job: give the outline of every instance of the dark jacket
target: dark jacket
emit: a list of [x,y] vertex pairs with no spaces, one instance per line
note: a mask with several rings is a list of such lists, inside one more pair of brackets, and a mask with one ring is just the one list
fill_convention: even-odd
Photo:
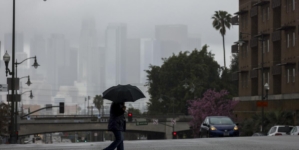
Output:
[[108,126],[108,130],[111,131],[116,130],[125,131],[126,125],[124,114],[125,111],[123,109],[124,103],[112,103],[110,109],[110,116]]

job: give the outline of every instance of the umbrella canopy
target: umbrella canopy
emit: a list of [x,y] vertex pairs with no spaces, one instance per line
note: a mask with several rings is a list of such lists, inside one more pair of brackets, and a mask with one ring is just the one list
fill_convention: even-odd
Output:
[[139,99],[144,98],[145,98],[144,94],[142,92],[138,87],[127,84],[129,85],[119,85],[111,87],[103,92],[103,98],[106,99],[110,100],[114,102],[133,102]]

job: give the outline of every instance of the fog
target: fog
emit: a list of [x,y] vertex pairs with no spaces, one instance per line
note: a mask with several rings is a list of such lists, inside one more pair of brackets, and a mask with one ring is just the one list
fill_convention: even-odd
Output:
[[[16,58],[18,62],[35,55],[40,66],[36,69],[32,68],[33,59],[23,64],[18,66],[18,77],[29,75],[33,85],[26,86],[26,79],[21,79],[22,87],[19,93],[29,90],[33,91],[34,99],[28,99],[29,93],[23,94],[21,104],[35,104],[43,106],[47,104],[57,104],[60,100],[71,106],[78,105],[82,108],[86,108],[85,100],[88,96],[93,97],[100,94],[108,87],[119,84],[132,84],[137,86],[146,94],[147,98],[132,104],[131,107],[138,108],[146,112],[146,103],[148,99],[147,89],[143,86],[146,81],[146,75],[143,70],[147,70],[149,64],[158,65],[162,64],[161,58],[170,56],[181,51],[191,51],[195,48],[199,49],[205,44],[209,45],[209,49],[213,52],[218,63],[223,66],[223,57],[222,38],[219,32],[212,27],[212,16],[216,10],[224,10],[232,14],[238,11],[238,0],[233,0],[106,0],[16,0]],[[1,84],[6,84],[5,68],[2,58],[6,50],[11,56],[12,10],[12,0],[0,0],[0,17],[1,65],[0,78]],[[231,46],[238,38],[238,26],[232,26],[225,36],[226,63],[229,67],[231,54]],[[1,92],[0,101],[6,101],[6,92]],[[11,61],[9,67],[11,68]]]

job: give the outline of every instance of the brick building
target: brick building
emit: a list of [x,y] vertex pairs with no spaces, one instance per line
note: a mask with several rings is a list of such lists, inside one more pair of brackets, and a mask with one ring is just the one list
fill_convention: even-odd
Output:
[[[233,75],[233,80],[239,80],[239,96],[234,98],[236,100],[240,100],[240,102],[236,108],[235,111],[239,119],[244,118],[254,112],[261,111],[262,108],[256,105],[257,100],[261,100],[263,96],[269,95],[265,100],[268,101],[268,106],[264,108],[265,111],[276,110],[289,110],[299,113],[299,56],[299,0],[239,0],[239,10],[232,19],[232,25],[239,25],[239,40],[232,45],[232,53],[237,53],[239,57],[239,71]],[[268,93],[264,87],[265,83],[268,83],[269,87]]]

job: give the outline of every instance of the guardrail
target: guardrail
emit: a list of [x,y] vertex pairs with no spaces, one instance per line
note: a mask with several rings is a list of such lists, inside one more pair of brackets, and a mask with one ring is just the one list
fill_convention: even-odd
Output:
[[[101,118],[102,119],[109,119],[109,115],[106,115],[99,117],[98,118],[99,114],[94,114],[96,115],[32,115],[31,114],[30,119],[38,120],[55,119],[55,120],[60,119],[89,119],[96,120]],[[152,119],[157,119],[160,121],[165,122],[169,121],[170,118],[174,118],[178,121],[180,122],[180,121],[184,122],[189,121],[193,118],[190,116],[186,116],[181,114],[173,115],[167,115],[163,114],[165,115],[143,115],[133,116],[133,120],[141,118],[145,119],[149,122],[152,122]]]

